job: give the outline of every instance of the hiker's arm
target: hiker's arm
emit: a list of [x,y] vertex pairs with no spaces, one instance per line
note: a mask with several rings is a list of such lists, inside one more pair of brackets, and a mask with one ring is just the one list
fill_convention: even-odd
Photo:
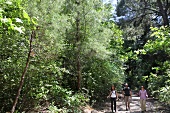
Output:
[[118,100],[118,94],[116,90],[116,96]]
[[141,94],[139,90],[138,96],[139,94],[139,98]]
[[148,99],[148,95],[146,90],[146,96]]
[[111,90],[109,94],[107,97],[108,99],[111,95]]
[[122,95],[124,95],[124,90],[122,90]]

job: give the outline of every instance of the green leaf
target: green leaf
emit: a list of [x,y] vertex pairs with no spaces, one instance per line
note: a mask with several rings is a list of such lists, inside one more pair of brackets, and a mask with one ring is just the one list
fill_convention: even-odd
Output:
[[14,27],[14,30],[18,31],[20,34],[24,34],[23,30],[21,30],[25,28],[22,26],[20,27]]
[[21,19],[17,18],[15,18],[16,20],[16,22],[21,23],[23,23]]
[[29,21],[30,21],[30,17],[28,16],[28,12],[27,14],[25,10],[23,10],[23,17],[27,19]]
[[38,25],[37,20],[36,18],[32,18],[32,20],[31,18],[32,22],[34,25]]
[[1,7],[0,10],[0,12],[3,12],[4,11]]
[[7,3],[5,4],[12,5],[12,2],[8,1],[4,3]]

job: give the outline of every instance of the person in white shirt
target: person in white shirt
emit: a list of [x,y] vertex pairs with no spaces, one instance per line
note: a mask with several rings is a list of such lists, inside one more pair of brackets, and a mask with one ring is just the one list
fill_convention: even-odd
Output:
[[111,104],[111,109],[113,113],[113,102],[114,104],[114,110],[116,113],[116,100],[118,97],[117,90],[116,92],[115,87],[116,86],[112,85],[111,90],[109,94],[108,99],[110,96]]

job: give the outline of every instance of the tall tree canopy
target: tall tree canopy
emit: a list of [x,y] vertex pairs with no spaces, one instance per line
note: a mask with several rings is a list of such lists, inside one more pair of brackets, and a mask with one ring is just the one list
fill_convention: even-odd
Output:
[[[0,2],[2,6],[0,9],[0,44],[1,46],[0,51],[1,55],[0,78],[1,91],[0,102],[0,112],[9,112],[16,97],[18,98],[18,102],[16,105],[16,111],[20,112],[25,111],[29,111],[38,106],[48,107],[49,111],[57,112],[61,111],[66,112],[70,111],[75,112],[79,112],[79,106],[90,100],[90,104],[100,99],[100,95],[105,95],[112,83],[120,87],[124,80],[124,69],[123,65],[125,60],[127,59],[126,54],[123,49],[122,31],[110,20],[112,7],[111,4],[104,4],[99,0],[61,0],[16,0],[8,1],[4,0]],[[17,92],[23,71],[29,51],[29,42],[32,30],[35,30],[35,37],[32,41],[32,45],[29,62],[29,65],[24,77],[25,81],[21,90],[19,98],[17,96]]]
[[169,24],[170,4],[169,0],[119,0],[116,9],[116,15],[112,15],[113,8],[111,3],[104,3],[100,0],[0,0],[0,7],[0,68],[0,112],[30,112],[35,110],[41,112],[42,108],[50,112],[81,112],[79,107],[90,102],[93,106],[94,102],[103,100],[106,96],[109,89],[112,84],[116,85],[117,90],[121,90],[121,85],[125,82],[129,83],[133,90],[137,90],[140,85],[145,85],[153,96],[158,97],[166,103],[170,103],[169,97],[170,91],[168,90],[170,87],[169,64],[170,60],[169,55]]

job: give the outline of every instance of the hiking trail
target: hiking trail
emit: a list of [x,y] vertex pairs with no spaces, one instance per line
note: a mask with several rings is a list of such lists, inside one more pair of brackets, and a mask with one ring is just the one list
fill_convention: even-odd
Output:
[[[130,105],[130,110],[128,111],[126,111],[125,103],[123,99],[123,98],[119,100],[116,102],[117,106],[117,110],[116,113],[141,113],[140,104],[140,98],[134,94],[133,93],[132,98]],[[170,108],[164,104],[159,102],[157,99],[152,98],[148,98],[146,102],[146,112],[144,113],[170,113]],[[110,105],[111,107],[110,100],[108,99],[106,99],[106,101],[102,103],[98,103],[95,105],[94,105],[93,109],[88,109],[88,108],[84,110],[84,113],[112,113],[111,110]]]

